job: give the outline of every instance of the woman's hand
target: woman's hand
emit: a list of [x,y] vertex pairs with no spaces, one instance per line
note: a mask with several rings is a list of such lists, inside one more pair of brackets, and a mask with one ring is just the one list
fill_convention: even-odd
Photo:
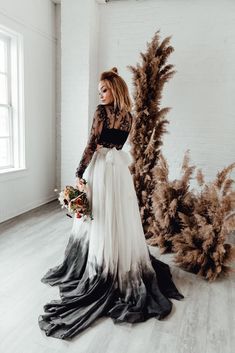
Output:
[[76,186],[79,191],[82,191],[84,187],[84,183],[83,179],[78,177],[77,179],[76,177]]
[[101,145],[97,144],[96,148],[96,152],[97,151],[103,147],[103,145]]

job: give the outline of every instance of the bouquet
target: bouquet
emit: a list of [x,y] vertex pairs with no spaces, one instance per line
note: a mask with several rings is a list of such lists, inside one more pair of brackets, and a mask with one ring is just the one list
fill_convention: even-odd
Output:
[[72,186],[65,186],[64,190],[62,190],[59,194],[59,198],[57,199],[61,202],[59,203],[63,206],[60,208],[65,208],[70,212],[66,214],[66,215],[72,218],[72,214],[76,214],[76,218],[81,218],[83,216],[87,216],[93,219],[92,213],[91,210],[87,196],[88,189],[86,180],[84,178],[83,180],[83,184],[78,189]]

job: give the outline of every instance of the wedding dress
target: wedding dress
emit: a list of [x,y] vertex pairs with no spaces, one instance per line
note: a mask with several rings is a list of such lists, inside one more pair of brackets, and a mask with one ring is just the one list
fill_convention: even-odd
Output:
[[74,217],[73,224],[62,263],[48,270],[41,281],[52,285],[58,285],[61,299],[52,301],[44,305],[44,314],[39,316],[39,326],[49,336],[64,339],[70,339],[93,323],[98,317],[105,316],[111,317],[114,323],[125,322],[133,323],[144,321],[151,317],[162,319],[170,313],[172,308],[172,303],[169,298],[179,299],[183,298],[172,281],[170,270],[168,265],[158,260],[150,254],[143,231],[133,180],[128,167],[131,163],[131,159],[128,153],[122,150],[131,128],[133,116],[129,113],[123,115],[111,105],[98,105],[94,115],[90,136],[79,166],[76,171],[76,176],[83,177],[87,180],[89,188],[88,197],[92,207],[93,219],[86,217],[78,218]]

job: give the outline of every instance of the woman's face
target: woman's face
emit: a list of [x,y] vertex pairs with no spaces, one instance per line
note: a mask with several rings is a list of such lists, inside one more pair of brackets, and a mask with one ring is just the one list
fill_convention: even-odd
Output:
[[98,88],[99,92],[100,99],[102,104],[104,104],[104,105],[113,103],[114,99],[111,91],[110,88],[108,88],[106,83],[104,81],[100,81]]

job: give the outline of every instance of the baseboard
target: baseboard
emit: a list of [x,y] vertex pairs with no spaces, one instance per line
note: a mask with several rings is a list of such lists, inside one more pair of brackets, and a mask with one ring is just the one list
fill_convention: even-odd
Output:
[[23,206],[21,209],[13,210],[17,212],[11,212],[3,214],[0,215],[0,224],[3,222],[7,221],[10,219],[20,215],[29,211],[33,209],[43,205],[58,198],[57,195],[53,194],[43,199],[35,201],[31,203],[26,205],[21,205]]

